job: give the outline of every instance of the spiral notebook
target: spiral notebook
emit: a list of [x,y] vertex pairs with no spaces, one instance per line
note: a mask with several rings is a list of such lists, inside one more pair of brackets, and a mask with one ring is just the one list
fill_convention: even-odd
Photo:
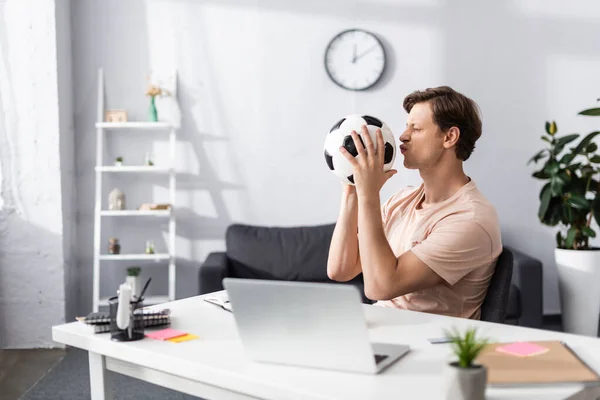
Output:
[[[110,320],[108,312],[93,312],[84,317],[76,317],[77,320],[87,325],[92,329],[94,333],[102,333],[110,331]],[[144,327],[150,327],[161,326],[170,324],[170,309],[152,310],[154,309],[142,309],[134,311],[136,314],[143,313],[144,323]]]

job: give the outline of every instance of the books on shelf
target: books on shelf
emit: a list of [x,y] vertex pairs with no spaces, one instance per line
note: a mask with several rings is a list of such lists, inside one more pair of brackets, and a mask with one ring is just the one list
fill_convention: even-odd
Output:
[[[99,312],[92,312],[84,317],[77,317],[76,319],[88,326],[96,333],[110,332],[110,319],[109,312],[103,311]],[[134,312],[136,314],[143,314],[144,327],[150,327],[168,325],[170,324],[170,309],[153,310],[151,309],[141,309]]]

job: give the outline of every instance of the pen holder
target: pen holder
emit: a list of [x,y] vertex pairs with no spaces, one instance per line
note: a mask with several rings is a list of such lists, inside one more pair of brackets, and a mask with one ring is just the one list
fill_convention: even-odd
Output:
[[[141,310],[143,306],[143,298],[139,302],[131,300],[124,310],[119,310],[119,298],[116,296],[109,299],[109,312],[111,339],[115,341],[132,341],[139,340],[144,338],[144,326],[143,313]],[[120,311],[123,315],[118,315]]]

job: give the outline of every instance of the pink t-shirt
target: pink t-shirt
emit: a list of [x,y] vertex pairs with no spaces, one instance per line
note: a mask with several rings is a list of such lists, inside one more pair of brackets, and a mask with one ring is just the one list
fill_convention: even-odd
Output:
[[376,305],[475,319],[480,319],[480,309],[487,292],[497,259],[502,251],[501,236],[497,214],[494,208],[477,188],[474,182],[470,181],[456,192],[453,196],[442,202],[416,209],[424,195],[424,186],[404,188],[390,198],[382,207],[383,224],[386,237],[396,257],[410,250],[444,280],[442,284],[398,297],[388,301],[378,301]]

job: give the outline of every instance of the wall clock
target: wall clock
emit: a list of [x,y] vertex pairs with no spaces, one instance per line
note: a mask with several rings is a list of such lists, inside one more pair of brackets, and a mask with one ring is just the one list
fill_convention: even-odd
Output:
[[357,91],[369,89],[380,80],[386,67],[386,58],[384,48],[380,40],[372,33],[359,29],[350,29],[342,32],[335,36],[329,43],[325,52],[325,68],[332,81],[344,89]]

